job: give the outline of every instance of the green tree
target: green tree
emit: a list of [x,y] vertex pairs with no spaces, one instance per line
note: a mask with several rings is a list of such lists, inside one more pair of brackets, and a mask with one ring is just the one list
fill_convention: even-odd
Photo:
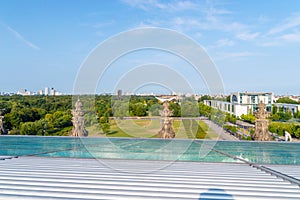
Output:
[[210,100],[213,98],[211,96],[207,95],[203,95],[203,97],[202,95],[198,101],[201,102],[203,102],[205,100]]
[[115,102],[114,103],[112,109],[113,115],[114,117],[121,118],[129,116],[129,103],[127,102],[117,101]]
[[222,127],[226,130],[228,130],[234,133],[238,132],[237,131],[237,128],[238,127],[229,125],[225,125]]
[[210,114],[210,119],[216,123],[221,126],[224,124],[225,120],[225,113],[217,109],[212,109],[211,116]]
[[23,135],[36,135],[38,131],[38,130],[35,123],[33,122],[24,122],[26,123],[22,123],[20,129],[20,134]]
[[181,116],[184,117],[198,117],[199,115],[199,108],[197,102],[193,101],[183,101],[181,105]]
[[278,111],[278,110],[277,106],[273,105],[272,108],[272,114],[276,114]]
[[225,122],[229,122],[235,124],[236,124],[237,119],[238,119],[235,115],[227,113],[226,112]]
[[88,112],[84,115],[85,119],[85,125],[87,126],[91,126],[95,124],[98,124],[97,116],[95,112]]
[[254,115],[252,114],[242,114],[240,118],[244,121],[247,122],[254,124],[256,119]]
[[159,116],[159,114],[160,116],[159,111],[163,109],[163,106],[157,103],[158,104],[151,104],[153,105],[149,108],[148,112],[149,116]]
[[147,106],[140,102],[136,103],[133,105],[133,110],[134,116],[146,116],[147,112],[146,107]]
[[199,102],[198,107],[199,105],[199,110],[200,116],[210,117],[211,113],[211,109],[212,109],[211,107],[206,105],[202,102]]
[[173,111],[173,117],[180,117],[181,115],[181,107],[178,103],[174,102],[171,101],[170,104],[169,109]]
[[269,131],[273,133],[275,133],[281,136],[284,136],[285,132],[286,131],[290,133],[292,137],[297,138],[299,138],[300,130],[300,126],[299,124],[283,122],[271,122],[269,125]]
[[272,121],[279,121],[280,119],[280,117],[278,113],[274,113],[276,114],[272,114],[271,117]]
[[279,98],[277,101],[277,103],[281,103],[294,104],[298,104],[300,103],[296,101],[291,99],[288,97],[281,97],[283,98]]
[[109,133],[110,131],[110,126],[109,119],[106,117],[104,116],[100,118],[100,122],[101,128],[104,134],[105,133]]

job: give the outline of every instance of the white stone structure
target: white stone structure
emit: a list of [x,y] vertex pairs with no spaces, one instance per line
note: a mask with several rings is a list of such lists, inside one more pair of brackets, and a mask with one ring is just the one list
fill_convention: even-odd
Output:
[[228,113],[233,114],[237,116],[241,116],[242,114],[246,114],[255,112],[257,111],[259,102],[263,102],[266,106],[266,111],[271,111],[272,107],[273,100],[274,94],[271,92],[239,92],[235,93],[230,94],[230,100],[231,102],[220,101],[216,100],[205,100],[204,103],[205,104],[212,107]]
[[217,100],[206,100],[205,99],[204,104],[220,110],[237,116],[241,116],[243,114],[247,114],[256,112],[258,107],[259,102],[262,101],[265,105],[266,103],[266,111],[271,112],[273,106],[275,106],[279,109],[282,108],[284,113],[285,112],[290,111],[293,115],[300,111],[300,104],[292,104],[278,103],[274,103],[275,99],[274,94],[270,92],[263,93],[255,92],[248,92],[240,93],[242,92],[238,92],[236,93],[232,93],[230,96],[230,102],[221,101]]
[[72,114],[73,116],[72,118],[73,128],[70,135],[76,137],[84,137],[88,136],[88,133],[86,129],[85,130],[84,121],[85,121],[84,116],[83,106],[79,98],[75,104],[75,109],[72,110]]
[[287,142],[288,141],[292,142],[292,138],[289,132],[285,131],[285,141]]
[[50,94],[49,92],[49,88],[47,87],[45,87],[45,89],[44,93],[46,96]]
[[282,108],[283,109],[283,113],[284,112],[290,111],[293,115],[297,113],[299,110],[300,112],[300,105],[298,104],[291,104],[279,103],[275,103],[274,106],[276,106],[278,110]]

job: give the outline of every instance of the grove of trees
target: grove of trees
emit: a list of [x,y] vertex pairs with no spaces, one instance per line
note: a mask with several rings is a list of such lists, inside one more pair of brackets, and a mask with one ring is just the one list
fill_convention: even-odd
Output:
[[[2,115],[4,115],[4,128],[12,135],[43,135],[47,136],[52,135],[69,135],[69,133],[72,128],[72,116],[71,112],[72,108],[73,98],[78,98],[70,95],[58,96],[26,96],[15,95],[11,96],[0,96],[0,109],[3,110]],[[114,96],[106,95],[100,95],[92,96],[86,95],[79,97],[83,103],[85,114],[85,122],[86,126],[90,126],[96,124],[100,126],[104,133],[108,133],[110,130],[110,118],[115,117],[120,118],[136,116],[140,117],[147,116],[158,116],[162,106],[154,96],[125,96],[121,101],[115,100]],[[174,117],[178,117],[181,116],[181,108],[178,102],[171,102],[170,107],[174,112]],[[186,109],[190,109],[188,105]],[[197,115],[197,113],[193,113],[193,115]]]
[[280,98],[275,102],[280,103],[294,104],[298,104],[300,103],[296,101],[292,99],[291,99],[288,97],[283,97],[281,98]]
[[72,124],[71,120],[72,116],[71,117],[72,100],[71,96],[61,96],[57,97],[49,96],[20,96],[17,95],[13,96],[0,96],[0,108],[5,110],[3,111],[4,118],[4,128],[9,131],[9,134],[34,135],[67,135],[71,128]]
[[[51,135],[68,135],[72,127],[72,116],[71,112],[72,108],[73,98],[78,98],[70,95],[60,96],[24,96],[15,95],[11,96],[0,96],[0,109],[3,110],[4,120],[4,127],[11,135],[42,135],[46,136]],[[84,106],[85,116],[85,122],[86,126],[91,126],[96,124],[101,128],[104,133],[110,132],[110,121],[111,117],[119,118],[130,117],[159,116],[159,110],[162,110],[162,104],[153,96],[124,96],[121,100],[109,95],[103,95],[87,96],[79,96]],[[199,103],[191,98],[187,98],[179,102],[175,101],[170,102],[170,109],[173,110],[173,117],[195,117],[202,116],[207,117],[216,123],[222,126],[226,121],[235,124],[237,119],[254,124],[255,118],[253,114],[242,115],[240,118],[220,111],[204,104],[203,100],[211,99],[211,97],[206,95],[199,99]],[[273,107],[270,118],[270,122],[269,130],[280,135],[287,131],[294,137],[300,138],[300,132],[299,123],[293,122],[286,122],[292,118],[300,118],[300,114],[296,113],[293,117],[290,112],[285,112],[280,108]]]

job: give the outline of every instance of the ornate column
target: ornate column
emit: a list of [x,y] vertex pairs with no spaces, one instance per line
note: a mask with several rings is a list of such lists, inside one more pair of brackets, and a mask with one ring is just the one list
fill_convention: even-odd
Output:
[[266,105],[261,101],[258,105],[258,110],[255,114],[255,115],[257,119],[255,121],[255,132],[253,136],[253,139],[257,141],[268,141],[272,140],[271,136],[270,136],[268,128],[269,122],[267,118],[268,117],[270,116],[270,113],[266,111]]
[[6,133],[3,125],[3,120],[4,116],[2,116],[4,109],[0,109],[0,135],[3,134],[5,134]]
[[175,132],[172,126],[172,121],[170,117],[173,113],[173,111],[169,110],[169,102],[165,101],[163,105],[163,110],[159,111],[160,114],[162,118],[162,127],[158,134],[158,137],[161,138],[165,139],[174,138],[175,136]]
[[82,108],[82,104],[79,98],[75,104],[75,109],[72,110],[72,114],[73,116],[72,118],[73,128],[71,132],[71,136],[79,137],[88,136],[88,133],[86,129],[85,130],[84,121],[84,112]]
[[3,120],[4,116],[0,115],[0,135],[5,133],[4,130],[3,124]]

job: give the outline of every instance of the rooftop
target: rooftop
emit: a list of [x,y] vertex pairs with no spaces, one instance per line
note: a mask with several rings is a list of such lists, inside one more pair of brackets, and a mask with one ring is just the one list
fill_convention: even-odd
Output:
[[[160,199],[164,200],[171,199],[189,200],[206,199],[273,199],[300,199],[300,192],[299,185],[294,184],[244,163],[224,163],[178,162],[158,161],[134,160],[109,160],[58,158],[28,157],[23,157],[0,161],[0,189],[1,187],[0,199],[86,199],[140,199]],[[300,176],[300,165],[291,166],[271,165],[268,168],[284,173],[292,174],[299,179]]]
[[242,142],[191,140],[128,139],[120,138],[89,138],[55,137],[15,137],[1,136],[0,145],[0,199],[93,199],[178,199],[182,200],[189,199],[236,199],[276,199],[300,199],[300,152],[299,143],[275,142]]

